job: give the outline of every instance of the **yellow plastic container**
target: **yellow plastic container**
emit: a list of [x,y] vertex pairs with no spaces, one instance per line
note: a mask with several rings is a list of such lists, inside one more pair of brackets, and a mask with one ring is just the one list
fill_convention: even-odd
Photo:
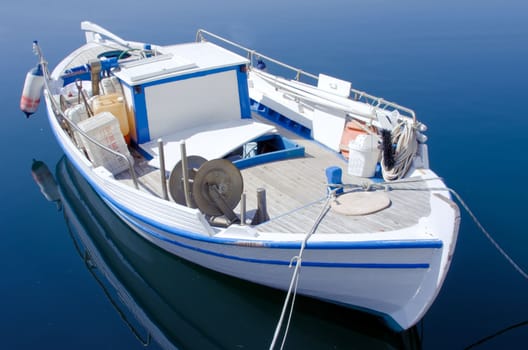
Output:
[[112,93],[112,94],[96,96],[93,100],[92,103],[94,114],[98,114],[104,112],[110,112],[116,117],[119,122],[120,130],[128,144],[129,138],[129,127],[126,108],[123,96],[117,93]]

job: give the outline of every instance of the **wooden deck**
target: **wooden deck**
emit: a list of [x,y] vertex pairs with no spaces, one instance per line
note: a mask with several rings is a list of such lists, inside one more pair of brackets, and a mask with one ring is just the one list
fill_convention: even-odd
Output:
[[[305,156],[300,158],[271,162],[241,170],[247,199],[246,205],[248,220],[252,218],[257,206],[257,188],[266,189],[267,207],[270,220],[255,227],[259,232],[292,232],[301,233],[308,232],[322,209],[326,196],[326,180],[325,169],[330,166],[340,166],[343,170],[343,182],[347,184],[363,184],[370,181],[368,179],[351,176],[346,173],[347,163],[340,156],[314,141],[304,139],[289,131],[278,127],[279,132],[305,148]],[[347,233],[380,232],[404,228],[418,223],[420,218],[428,215],[430,211],[429,193],[425,191],[391,191],[387,193],[391,201],[390,207],[377,213],[361,216],[346,216],[330,210],[317,229],[317,233]],[[159,169],[153,167],[136,151],[131,152],[136,160],[135,167],[141,189],[161,197],[162,193]],[[410,184],[393,184],[392,189],[425,187],[424,182],[414,182]],[[132,185],[132,181],[127,171],[117,176],[119,180]],[[267,122],[258,116],[253,116],[260,121]],[[234,212],[239,213],[241,208],[237,207]]]
[[[354,177],[347,174],[347,164],[345,160],[334,152],[314,141],[304,139],[284,129],[279,127],[279,132],[297,143],[305,147],[305,157],[301,158],[269,163],[263,165],[242,170],[244,181],[244,188],[247,194],[247,210],[256,207],[256,189],[261,187],[266,189],[267,207],[270,218],[268,222],[258,225],[256,229],[262,232],[291,232],[308,233],[322,209],[326,198],[326,181],[325,169],[330,166],[340,166],[343,170],[343,183],[360,185],[371,181],[365,178]],[[391,207],[376,213],[362,216],[346,216],[330,210],[317,228],[317,233],[345,233],[380,232],[408,227],[417,223],[420,218],[428,215],[430,211],[429,198],[429,193],[422,191],[392,191],[387,193],[391,201]],[[410,184],[400,184],[391,186],[395,188],[415,188],[426,187],[423,182],[414,182]]]

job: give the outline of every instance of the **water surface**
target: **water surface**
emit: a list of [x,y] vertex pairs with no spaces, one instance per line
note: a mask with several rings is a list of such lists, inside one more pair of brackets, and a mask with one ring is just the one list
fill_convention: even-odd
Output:
[[[505,250],[526,270],[528,266],[528,235],[525,217],[528,188],[523,182],[527,170],[526,151],[528,116],[525,108],[528,53],[527,5],[522,1],[445,1],[441,2],[372,0],[368,1],[329,0],[324,2],[282,1],[188,1],[110,2],[97,0],[84,6],[64,1],[49,3],[22,0],[0,6],[0,44],[4,50],[1,58],[3,123],[0,149],[4,150],[0,215],[4,240],[0,247],[0,254],[5,272],[0,283],[2,349],[144,348],[104,292],[117,293],[107,284],[103,289],[77,251],[71,237],[71,223],[55,205],[46,201],[31,178],[30,167],[34,158],[45,161],[53,172],[63,155],[49,129],[43,107],[29,120],[17,109],[25,72],[37,62],[31,51],[31,41],[38,39],[51,66],[85,40],[79,29],[81,20],[93,21],[128,39],[166,44],[193,40],[197,28],[204,28],[314,73],[320,72],[350,80],[355,87],[412,108],[428,127],[431,166],[451,187],[458,191]],[[360,315],[305,300],[298,305],[288,343],[290,348],[334,348],[411,347],[417,334],[423,349],[463,348],[497,332],[528,320],[528,283],[496,252],[467,216],[463,213],[458,243],[451,269],[439,296],[414,335],[402,337]],[[180,280],[186,281],[185,288],[195,286],[196,280],[203,280],[219,299],[218,306],[209,299],[211,294],[201,290],[187,304],[205,306],[185,309],[180,315],[202,334],[185,343],[187,328],[170,327],[167,331],[181,348],[205,348],[208,343],[220,348],[268,348],[282,300],[282,294],[203,271],[146,246],[140,249],[146,256],[122,253],[138,265],[142,275],[158,279],[150,282],[174,297]],[[518,326],[476,347],[496,349],[527,347],[528,326]],[[137,286],[120,262],[113,265],[125,279],[123,284]],[[151,269],[169,264],[177,272],[172,276]],[[127,237],[126,229],[109,230],[116,240]],[[167,320],[176,322],[174,300],[163,301],[174,307]]]

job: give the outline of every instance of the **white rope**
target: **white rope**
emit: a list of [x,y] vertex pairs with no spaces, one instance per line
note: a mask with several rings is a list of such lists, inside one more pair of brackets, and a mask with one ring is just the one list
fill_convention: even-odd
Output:
[[[295,279],[294,288],[292,294],[292,299],[288,317],[285,330],[280,349],[282,350],[284,347],[288,333],[289,333],[289,327],[291,323],[291,319],[293,314],[294,306],[297,293],[298,282],[299,278],[299,273],[297,273],[297,275]],[[298,264],[296,264],[296,269],[298,265],[300,270],[300,267],[301,261],[300,263],[300,260]],[[291,268],[291,264],[295,258],[294,256],[294,258],[290,264]]]
[[528,274],[506,253],[498,243],[494,240],[489,232],[485,229],[477,218],[466,204],[458,194],[452,189],[448,189],[457,199],[471,217],[480,230],[482,231],[487,238],[503,256],[524,278],[528,280]]
[[[368,186],[362,185],[347,184],[339,185],[332,185],[332,186],[345,188],[350,187],[357,189],[363,187],[364,191],[376,190],[393,191],[391,190],[424,191],[448,191],[453,194],[472,219],[476,225],[490,242],[498,251],[512,266],[521,276],[528,280],[528,273],[521,268],[504,250],[493,238],[491,234],[487,231],[459,194],[455,190],[446,187],[436,188],[394,188],[389,185],[392,184],[417,182],[418,180],[408,179],[410,180],[403,180],[393,181],[389,183],[368,184]],[[431,179],[424,179],[424,181],[435,180],[439,178],[433,178]]]
[[425,188],[421,189],[403,188],[397,188],[397,190],[410,190],[433,191],[448,191],[454,195],[462,206],[470,216],[476,225],[485,236],[490,242],[499,252],[512,266],[521,276],[528,280],[528,273],[523,270],[504,250],[493,238],[491,234],[485,229],[476,216],[470,209],[468,205],[464,202],[460,195],[454,190],[449,188]]
[[[291,259],[289,267],[291,268],[293,263],[295,263],[295,268],[291,279],[289,288],[285,299],[280,317],[276,327],[272,341],[269,349],[274,350],[281,329],[288,306],[290,305],[289,315],[282,341],[280,349],[283,349],[288,333],[292,315],[297,289],[300,270],[302,262],[302,257],[307,241],[315,232],[318,226],[326,214],[330,207],[330,203],[335,194],[335,190],[329,193],[320,213],[310,231],[306,235],[301,243],[299,254]],[[293,294],[291,305],[289,301]]]
[[396,180],[404,176],[411,166],[418,147],[414,127],[411,125],[412,121],[407,121],[403,120],[395,126],[391,132],[391,143],[396,145],[396,148],[394,152],[395,162],[394,166],[390,169],[387,168],[384,157],[381,158],[382,173],[385,181],[391,181]]
[[[518,272],[523,277],[528,280],[528,275],[502,248],[493,238],[490,233],[486,230],[458,193],[452,189],[446,187],[438,188],[393,188],[389,184],[408,183],[417,182],[421,181],[438,180],[439,178],[416,180],[412,179],[392,181],[389,183],[384,183],[363,185],[345,184],[331,184],[335,189],[329,193],[326,201],[321,211],[314,224],[303,240],[298,255],[292,258],[290,262],[290,268],[295,261],[295,267],[287,294],[278,323],[277,324],[269,350],[274,350],[281,329],[288,306],[290,305],[288,319],[282,341],[280,349],[283,349],[287,337],[292,316],[297,289],[302,257],[307,241],[311,237],[326,214],[330,207],[330,201],[335,195],[336,190],[342,188],[352,188],[356,189],[361,188],[366,191],[375,190],[382,190],[387,191],[398,190],[421,191],[448,191],[453,194],[478,227],[492,244],[503,256]],[[290,297],[293,301],[289,304]]]

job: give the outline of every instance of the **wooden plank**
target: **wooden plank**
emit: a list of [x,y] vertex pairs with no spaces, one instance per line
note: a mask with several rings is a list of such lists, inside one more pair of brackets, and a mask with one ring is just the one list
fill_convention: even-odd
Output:
[[[347,163],[334,152],[313,141],[304,139],[278,126],[279,132],[305,147],[306,156],[302,158],[270,163],[258,167],[254,167],[242,170],[248,200],[247,205],[248,210],[254,209],[256,205],[254,193],[258,187],[264,187],[267,192],[267,206],[271,221],[257,226],[257,230],[263,232],[296,232],[301,233],[308,232],[322,209],[322,201],[306,206],[306,205],[324,197],[326,193],[326,180],[325,169],[330,166],[340,166],[343,170],[343,183],[359,185],[372,182],[368,179],[351,176],[346,173]],[[380,212],[368,215],[355,217],[345,216],[330,211],[318,227],[317,233],[343,233],[380,232],[408,227],[417,223],[421,217],[427,216],[430,212],[429,193],[422,191],[396,191],[388,192],[392,203],[389,208]],[[392,188],[421,188],[426,187],[424,181],[407,184],[393,184]]]

